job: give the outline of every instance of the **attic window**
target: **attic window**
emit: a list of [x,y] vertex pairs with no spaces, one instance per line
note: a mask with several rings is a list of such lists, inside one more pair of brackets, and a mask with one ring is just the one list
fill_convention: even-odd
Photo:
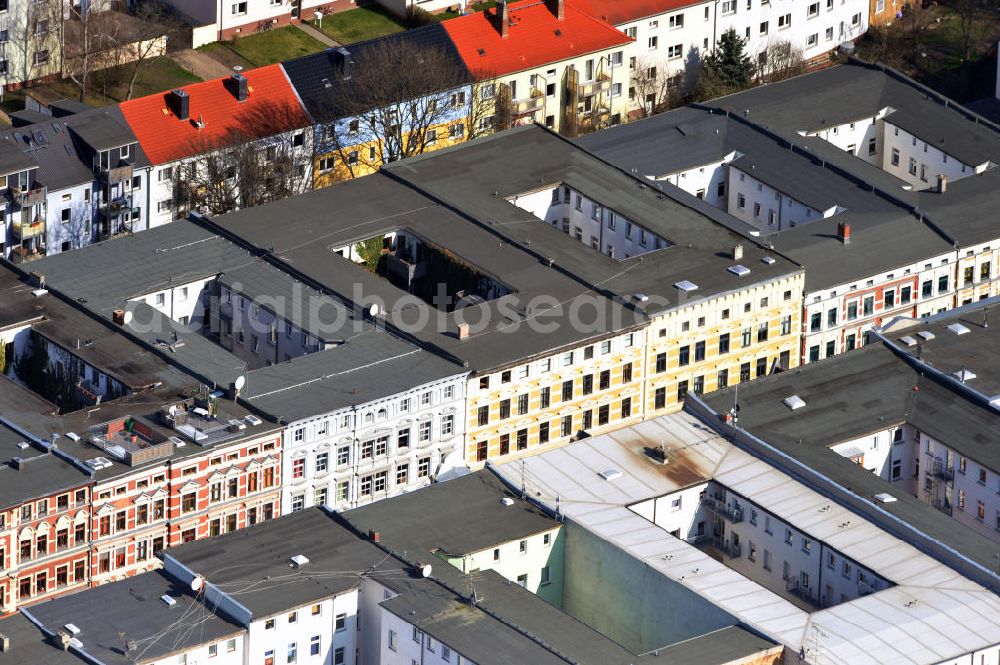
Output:
[[803,407],[806,406],[806,402],[801,398],[797,395],[791,395],[783,400],[783,402],[790,410],[794,411]]
[[745,276],[750,273],[749,269],[742,265],[736,265],[728,268],[729,272],[739,277]]
[[699,287],[692,282],[688,280],[682,280],[674,284],[675,287],[680,290],[685,292],[689,292],[697,289]]
[[954,323],[947,326],[947,329],[956,335],[960,336],[966,334],[970,332],[969,328],[959,323]]
[[485,56],[486,52],[485,49],[481,48],[478,49],[478,54],[481,56]]
[[612,481],[622,477],[623,473],[619,470],[615,468],[610,468],[599,473],[600,477],[607,481]]
[[554,35],[557,37],[561,37],[562,35],[562,33],[560,29],[556,29],[555,31],[554,29]]

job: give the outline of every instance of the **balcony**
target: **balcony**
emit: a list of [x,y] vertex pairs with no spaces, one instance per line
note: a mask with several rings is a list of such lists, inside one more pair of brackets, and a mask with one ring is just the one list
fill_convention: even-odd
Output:
[[578,95],[581,99],[597,95],[610,93],[612,85],[612,81],[610,76],[606,74],[600,74],[595,81],[582,83],[578,84],[577,89]]
[[12,226],[12,233],[15,241],[21,241],[43,235],[45,228],[44,220],[40,218],[36,218],[30,222],[13,221]]
[[36,247],[28,248],[21,246],[17,246],[12,249],[10,259],[13,264],[23,264],[45,257],[45,249]]
[[33,189],[23,189],[16,187],[12,187],[8,188],[8,195],[11,201],[20,207],[24,207],[44,203],[47,192],[45,187],[36,185]]
[[515,117],[520,116],[533,114],[543,109],[545,103],[544,92],[533,88],[529,97],[512,101],[512,113]]
[[713,545],[715,549],[732,559],[741,558],[742,554],[742,544],[737,542],[728,541],[719,537],[713,538]]
[[103,183],[110,184],[114,184],[131,180],[133,176],[133,164],[126,163],[119,166],[105,169],[101,168],[97,168],[97,176]]
[[722,501],[707,495],[701,496],[701,503],[726,520],[734,524],[741,523],[744,518],[743,510],[738,506],[735,505],[731,506],[726,504]]

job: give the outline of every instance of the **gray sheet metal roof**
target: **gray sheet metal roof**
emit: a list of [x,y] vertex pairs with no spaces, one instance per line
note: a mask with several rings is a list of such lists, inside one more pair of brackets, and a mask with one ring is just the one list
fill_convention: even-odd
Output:
[[[137,662],[152,662],[200,646],[234,637],[242,639],[242,627],[215,613],[190,595],[190,588],[181,587],[160,572],[151,572],[61,597],[27,609],[52,632],[60,631],[66,623],[71,623],[81,629],[77,637],[83,644],[82,651],[106,665],[131,665]],[[125,651],[121,633],[136,643],[134,650]],[[169,606],[160,598],[167,594],[176,600],[175,606]]]
[[[559,523],[528,502],[519,497],[489,471],[480,471],[346,512],[343,516],[363,532],[373,529],[380,532],[384,541],[411,552],[420,551],[429,553],[438,549],[449,555],[458,556],[486,550],[498,544],[524,538],[560,527]],[[515,501],[510,507],[500,502],[503,497]]]

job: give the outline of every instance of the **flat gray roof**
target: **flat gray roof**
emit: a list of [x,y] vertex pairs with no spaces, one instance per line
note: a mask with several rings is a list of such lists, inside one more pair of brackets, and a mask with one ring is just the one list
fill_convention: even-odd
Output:
[[0,633],[10,639],[10,648],[0,652],[0,665],[81,665],[82,661],[75,655],[64,651],[50,642],[46,633],[21,613],[16,613],[0,620]]
[[[151,662],[200,646],[231,638],[242,638],[243,628],[214,612],[190,595],[190,589],[177,584],[161,572],[150,572],[60,597],[26,609],[49,630],[57,633],[69,622],[81,629],[76,637],[84,645],[78,650],[108,665],[132,665],[137,662]],[[177,602],[171,607],[160,598],[167,594]],[[133,648],[127,649],[121,633],[129,641],[135,643]],[[55,654],[61,653],[53,646]]]
[[[527,537],[560,527],[559,523],[513,492],[493,474],[487,471],[480,471],[423,488],[398,497],[387,499],[344,513],[344,517],[363,532],[373,529],[381,534],[384,541],[412,550],[416,549],[429,553],[439,549],[446,555],[457,556],[478,552],[502,543]],[[514,503],[508,506],[500,502],[502,498],[509,498]]]

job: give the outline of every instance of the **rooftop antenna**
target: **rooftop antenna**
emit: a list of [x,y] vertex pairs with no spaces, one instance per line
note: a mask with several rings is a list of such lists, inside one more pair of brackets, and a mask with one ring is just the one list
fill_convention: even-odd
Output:
[[984,308],[983,313],[983,324],[982,326],[984,329],[988,328],[988,308]]
[[734,428],[737,428],[738,424],[740,408],[738,400],[739,384],[737,383],[735,387],[734,396],[734,403],[732,408],[730,412],[731,417],[731,421]]
[[526,495],[525,476],[525,460],[521,459],[521,499],[526,501],[527,493]]

